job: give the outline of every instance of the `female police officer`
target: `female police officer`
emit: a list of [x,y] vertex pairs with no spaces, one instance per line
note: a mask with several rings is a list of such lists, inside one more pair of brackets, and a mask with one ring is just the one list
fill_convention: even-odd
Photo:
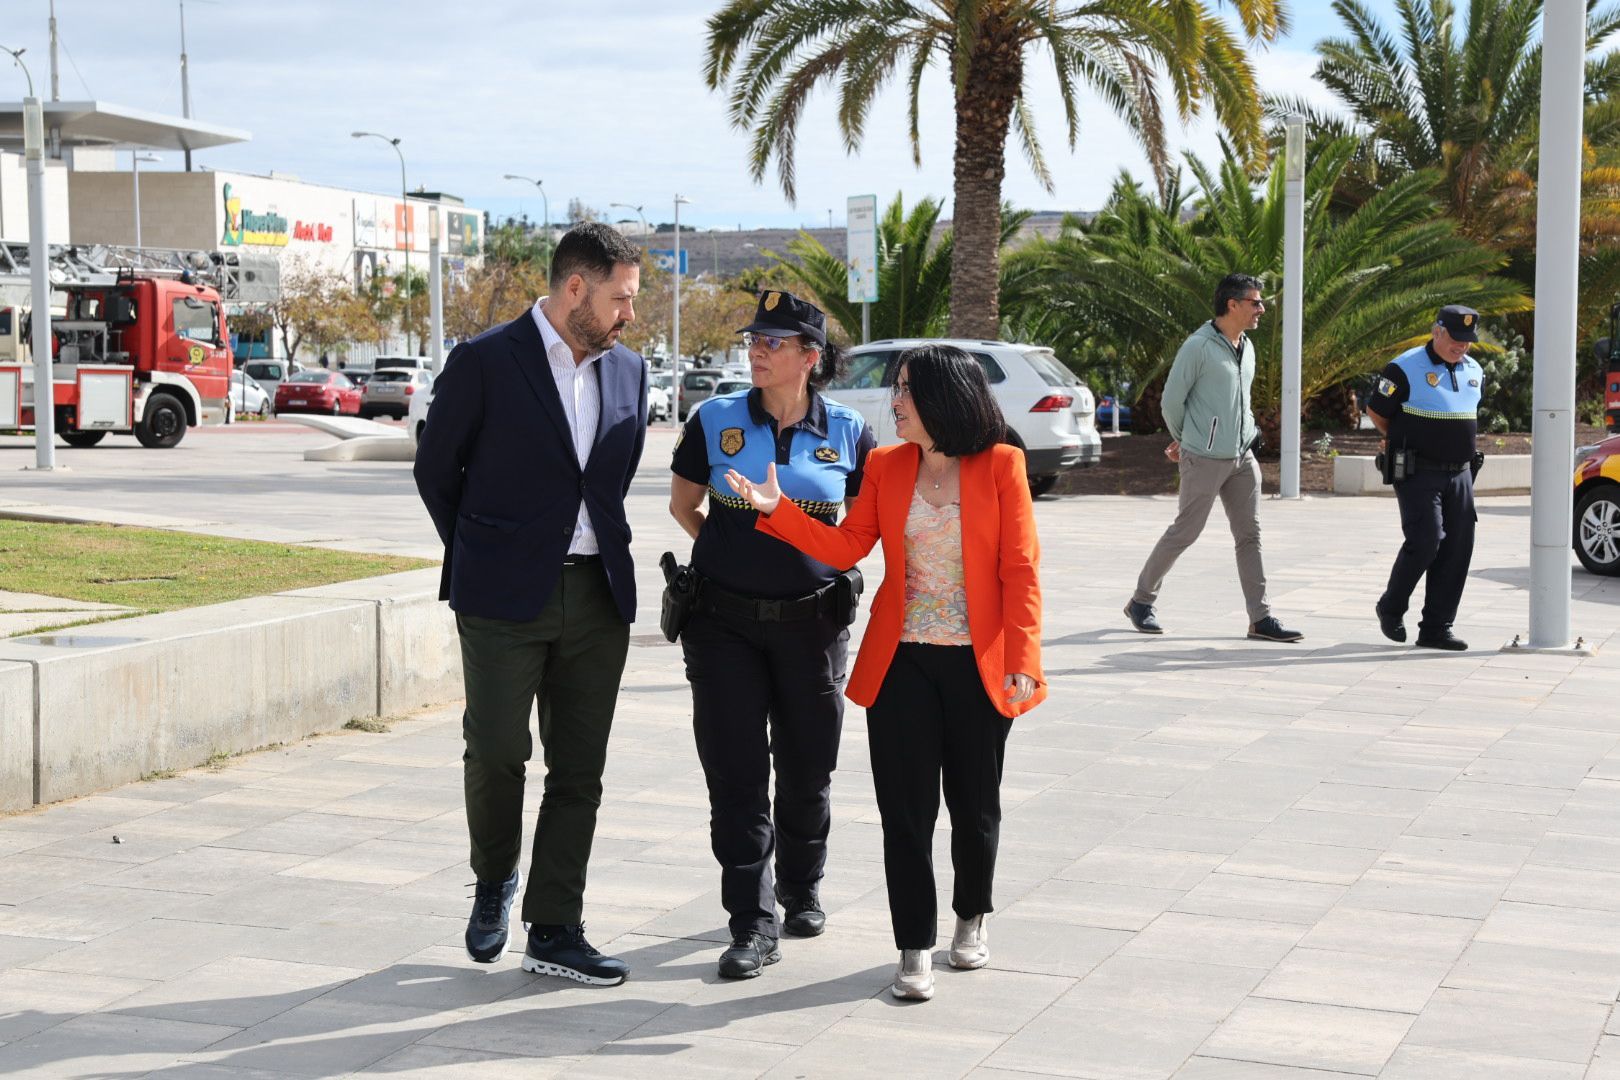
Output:
[[[694,733],[710,796],[712,849],[721,866],[721,892],[733,940],[718,961],[721,977],[751,978],[779,959],[778,935],[817,936],[826,926],[818,895],[830,825],[830,783],[839,745],[849,625],[854,615],[850,583],[837,571],[754,529],[757,512],[728,489],[723,477],[730,468],[758,476],[774,461],[782,490],[806,512],[830,525],[841,504],[855,498],[874,436],[859,412],[822,398],[816,390],[837,374],[842,356],[827,339],[824,312],[785,291],[763,292],[752,323],[744,328],[754,388],[704,401],[690,416],[674,451],[671,514],[694,540],[692,567],[703,579],[698,605],[681,637],[694,706]],[[773,756],[776,770],[774,816],[769,796]]]

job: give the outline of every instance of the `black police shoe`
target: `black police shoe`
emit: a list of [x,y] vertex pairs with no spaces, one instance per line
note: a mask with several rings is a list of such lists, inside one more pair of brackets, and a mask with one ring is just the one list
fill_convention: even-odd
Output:
[[1269,616],[1249,626],[1247,636],[1250,639],[1287,643],[1298,642],[1304,638],[1302,632],[1285,629],[1274,616]]
[[1407,632],[1401,616],[1386,613],[1382,599],[1375,604],[1375,612],[1377,616],[1382,634],[1391,641],[1400,643],[1407,641]]
[[1441,631],[1430,633],[1420,632],[1414,642],[1417,647],[1451,651],[1465,651],[1468,647],[1466,642],[1454,635],[1448,627]]
[[466,949],[470,958],[477,963],[493,963],[507,950],[509,937],[509,912],[520,879],[516,869],[506,881],[494,882],[477,881],[475,889],[473,910],[469,919],[465,936]]
[[784,909],[783,932],[793,937],[812,937],[821,935],[825,930],[826,916],[814,891],[801,895],[789,894],[777,889],[777,899]]
[[603,955],[585,939],[583,923],[566,926],[531,925],[522,966],[525,971],[562,977],[589,985],[612,986],[624,982],[629,973],[628,965],[616,958]]
[[1153,606],[1132,600],[1125,606],[1124,613],[1137,631],[1147,634],[1160,634],[1164,632],[1156,617]]
[[777,940],[755,931],[734,932],[732,945],[722,953],[718,965],[718,973],[722,978],[737,979],[757,977],[762,973],[764,967],[779,961],[781,956]]

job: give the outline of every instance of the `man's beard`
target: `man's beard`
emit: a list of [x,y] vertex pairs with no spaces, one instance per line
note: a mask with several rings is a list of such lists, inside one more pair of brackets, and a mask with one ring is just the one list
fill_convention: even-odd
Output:
[[621,322],[605,326],[595,319],[589,310],[590,298],[588,295],[582,304],[570,312],[566,319],[566,325],[570,335],[586,349],[591,352],[604,352],[614,345],[613,334],[623,329],[625,323]]

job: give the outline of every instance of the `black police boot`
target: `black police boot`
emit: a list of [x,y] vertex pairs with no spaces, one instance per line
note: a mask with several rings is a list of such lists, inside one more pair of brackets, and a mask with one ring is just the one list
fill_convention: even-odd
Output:
[[466,929],[465,944],[469,957],[477,963],[493,963],[507,950],[509,935],[509,912],[520,878],[515,869],[505,881],[492,882],[478,881],[475,889],[473,910]]
[[535,924],[531,926],[522,966],[525,971],[562,977],[589,985],[610,986],[621,984],[629,974],[629,966],[617,958],[603,955],[585,939],[583,923],[565,926]]
[[825,930],[826,916],[819,903],[818,896],[814,890],[804,894],[790,894],[778,888],[776,893],[778,901],[784,909],[783,930],[787,935],[797,937],[812,937],[821,935]]
[[1124,607],[1124,613],[1137,631],[1147,634],[1160,634],[1164,632],[1162,626],[1158,623],[1154,609],[1151,605],[1132,600]]
[[753,978],[762,974],[764,967],[779,961],[781,956],[777,940],[755,931],[734,932],[731,946],[722,953],[718,965],[718,973],[722,978],[733,979]]
[[1382,634],[1391,641],[1402,643],[1407,640],[1407,632],[1401,616],[1389,614],[1384,606],[1384,602],[1381,598],[1375,605],[1375,612],[1377,616]]
[[1417,647],[1451,651],[1465,651],[1468,647],[1466,642],[1454,635],[1449,627],[1434,632],[1420,631],[1414,643]]

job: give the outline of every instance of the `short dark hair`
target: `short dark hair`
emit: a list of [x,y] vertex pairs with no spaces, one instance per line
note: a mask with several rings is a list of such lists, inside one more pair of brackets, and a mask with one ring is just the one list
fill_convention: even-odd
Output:
[[1217,286],[1214,297],[1214,311],[1217,318],[1224,316],[1231,301],[1243,298],[1248,291],[1264,291],[1264,285],[1260,279],[1252,275],[1240,273],[1231,273],[1224,277]]
[[979,453],[1003,441],[1008,427],[980,362],[962,349],[946,344],[931,344],[907,349],[891,361],[887,382],[893,387],[903,366],[906,370],[910,398],[918,420],[934,441],[934,449],[949,457],[962,457]]
[[815,369],[810,372],[809,385],[818,391],[845,374],[847,366],[847,357],[843,350],[830,339],[823,345],[818,344],[806,336],[800,335],[799,339],[802,346],[808,349],[812,348],[820,350],[820,359]]
[[561,289],[573,274],[580,274],[591,284],[599,283],[610,275],[616,265],[640,264],[642,251],[613,226],[599,222],[585,222],[571,228],[561,239],[553,252],[549,282],[552,291]]

